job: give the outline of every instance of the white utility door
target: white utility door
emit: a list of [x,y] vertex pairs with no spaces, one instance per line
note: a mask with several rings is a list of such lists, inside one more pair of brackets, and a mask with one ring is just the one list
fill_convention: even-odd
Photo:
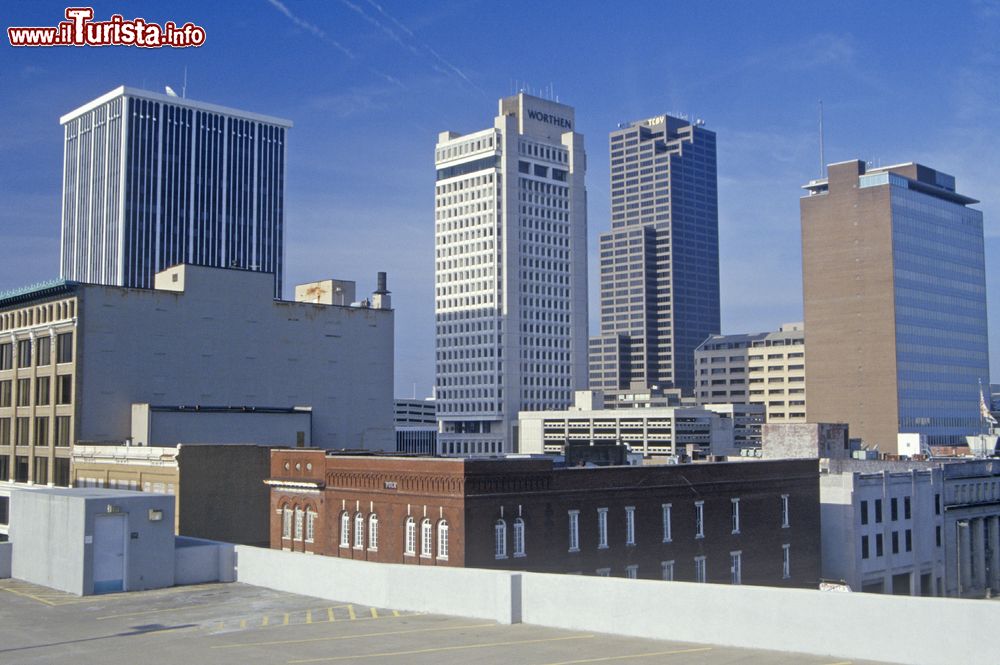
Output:
[[93,580],[94,594],[123,591],[123,584],[125,568],[125,550],[126,516],[122,514],[96,516],[94,524],[93,555]]

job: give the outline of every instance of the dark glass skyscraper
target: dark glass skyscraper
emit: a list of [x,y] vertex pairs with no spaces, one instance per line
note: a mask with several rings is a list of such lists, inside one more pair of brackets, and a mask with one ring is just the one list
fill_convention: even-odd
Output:
[[285,142],[289,121],[122,86],[60,118],[65,132],[62,226],[61,276],[66,279],[99,284],[151,288],[155,273],[179,262],[275,273],[275,296],[281,296],[283,269]]
[[600,336],[590,339],[590,388],[607,392],[679,388],[689,395],[693,389],[693,352],[709,335],[720,332],[716,136],[702,124],[664,115],[629,124],[610,134],[612,229],[600,237]]

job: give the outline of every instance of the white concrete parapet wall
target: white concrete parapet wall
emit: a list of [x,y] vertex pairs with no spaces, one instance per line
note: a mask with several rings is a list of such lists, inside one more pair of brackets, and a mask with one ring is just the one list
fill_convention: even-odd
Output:
[[237,580],[249,584],[317,597],[395,609],[491,619],[504,623],[525,623],[565,629],[726,646],[872,660],[909,665],[997,665],[996,646],[985,627],[1000,624],[1000,602],[916,597],[579,576],[369,563],[237,545]]
[[195,538],[177,536],[175,540],[175,586],[217,582],[235,582],[235,546],[227,543]]
[[245,546],[236,546],[237,581],[298,594],[386,608],[488,619],[507,624],[520,622],[520,574],[479,569],[373,563]]

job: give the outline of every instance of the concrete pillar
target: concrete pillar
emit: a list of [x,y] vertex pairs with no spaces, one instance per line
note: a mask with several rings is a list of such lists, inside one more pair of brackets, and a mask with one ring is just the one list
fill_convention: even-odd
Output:
[[994,594],[1000,593],[1000,516],[995,515],[987,518],[987,541],[990,552],[989,558],[990,576],[989,584]]
[[986,570],[986,552],[984,532],[985,523],[983,518],[978,518],[970,521],[970,526],[972,538],[972,549],[974,560],[974,578],[972,582],[973,587],[978,590],[984,591],[987,585]]
[[958,573],[958,595],[962,596],[969,592],[971,585],[971,573],[972,557],[971,536],[970,532],[971,528],[971,520],[966,521],[958,521],[956,524],[958,547],[957,557]]

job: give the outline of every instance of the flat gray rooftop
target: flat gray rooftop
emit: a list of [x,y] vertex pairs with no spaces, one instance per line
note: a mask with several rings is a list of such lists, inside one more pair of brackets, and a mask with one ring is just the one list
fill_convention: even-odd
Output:
[[83,598],[14,580],[0,580],[0,663],[133,665],[137,662],[210,663],[219,665],[253,663],[398,663],[402,665],[488,663],[492,664],[561,665],[592,663],[674,663],[688,665],[877,665],[870,661],[839,661],[833,658],[631,638],[594,633],[573,632],[526,625],[507,626],[475,619],[410,613],[323,600],[239,584],[214,584]]

